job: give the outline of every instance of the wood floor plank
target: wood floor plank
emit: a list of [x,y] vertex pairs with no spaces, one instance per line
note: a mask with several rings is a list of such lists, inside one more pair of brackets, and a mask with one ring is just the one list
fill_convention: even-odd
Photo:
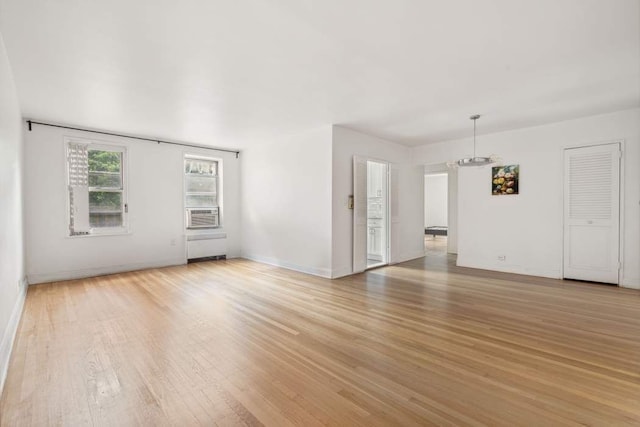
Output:
[[336,280],[328,280],[241,259],[202,263],[33,286],[29,289],[0,406],[0,425],[244,425],[248,426],[393,425],[640,425],[640,292],[607,286],[458,268],[452,258],[433,253],[425,258]]

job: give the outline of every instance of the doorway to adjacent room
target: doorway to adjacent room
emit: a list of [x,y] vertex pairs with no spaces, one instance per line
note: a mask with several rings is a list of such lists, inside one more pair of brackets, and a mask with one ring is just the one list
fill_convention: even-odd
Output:
[[367,161],[367,268],[375,267],[388,264],[388,197],[388,164],[374,161]]
[[354,207],[353,272],[358,272],[388,264],[390,256],[390,223],[391,213],[389,199],[391,182],[394,169],[388,162],[354,156]]
[[424,223],[425,233],[424,238],[425,250],[425,254],[447,254],[448,226],[448,173],[434,173],[432,174],[425,174],[424,181],[424,198],[425,202],[424,211]]

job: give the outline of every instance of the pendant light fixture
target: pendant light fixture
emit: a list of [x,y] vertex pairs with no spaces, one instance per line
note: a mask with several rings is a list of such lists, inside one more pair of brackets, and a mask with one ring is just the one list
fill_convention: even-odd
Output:
[[484,166],[489,165],[496,162],[496,160],[493,156],[491,157],[480,157],[476,156],[476,122],[481,116],[477,114],[470,116],[470,119],[474,122],[473,138],[474,148],[473,157],[466,157],[459,160],[454,165],[460,167],[477,166]]

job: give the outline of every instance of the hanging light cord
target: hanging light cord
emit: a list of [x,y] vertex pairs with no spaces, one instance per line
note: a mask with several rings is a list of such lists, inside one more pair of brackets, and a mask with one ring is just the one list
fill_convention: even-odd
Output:
[[474,129],[474,159],[476,156],[476,123],[477,119],[473,119]]
[[470,119],[473,120],[474,128],[473,134],[474,150],[473,157],[475,160],[476,156],[476,122],[480,117],[481,116],[477,114],[471,116]]
[[454,167],[458,166],[462,167],[473,166],[483,166],[495,163],[494,156],[490,157],[477,157],[477,153],[476,149],[477,143],[477,125],[476,121],[481,117],[478,113],[469,117],[473,122],[473,157],[465,157],[452,164]]

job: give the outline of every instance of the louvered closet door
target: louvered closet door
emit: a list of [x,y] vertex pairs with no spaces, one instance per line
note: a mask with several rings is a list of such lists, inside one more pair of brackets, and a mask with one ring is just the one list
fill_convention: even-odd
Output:
[[564,164],[565,168],[564,199],[564,274],[565,278],[618,284],[619,260],[620,153],[620,145],[617,143],[565,150]]

